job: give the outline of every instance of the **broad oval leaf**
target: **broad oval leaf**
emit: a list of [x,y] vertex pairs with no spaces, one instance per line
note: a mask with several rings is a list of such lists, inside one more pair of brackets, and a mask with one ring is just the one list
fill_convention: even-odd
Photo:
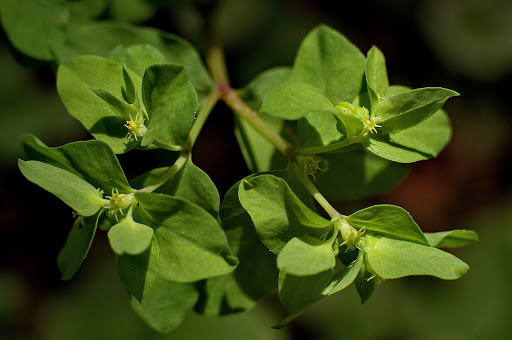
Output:
[[408,212],[404,209],[400,207],[391,205],[376,205],[358,211],[344,218],[356,229],[364,228],[368,231],[380,234],[387,235],[401,239],[425,245],[430,245],[419,227]]
[[90,218],[85,221],[85,225],[82,225],[82,218],[77,218],[73,224],[65,243],[57,258],[57,264],[62,276],[60,277],[64,280],[70,280],[78,270],[88,253],[93,241],[97,228],[98,220],[95,216]]
[[108,201],[102,198],[100,192],[95,187],[76,175],[60,168],[44,163],[37,161],[27,161],[19,160],[18,165],[20,170],[27,179],[53,194],[59,198],[73,209],[79,214],[83,216],[92,216],[102,208]]
[[189,78],[201,98],[205,98],[213,86],[212,81],[203,63],[199,54],[192,44],[174,35],[165,33],[157,29],[141,27],[119,22],[94,21],[76,21],[67,26],[65,41],[54,50],[58,63],[66,62],[78,56],[89,54],[105,57],[110,57],[114,49],[120,45],[127,46],[146,44],[152,45],[165,55],[166,63],[186,67]]
[[352,101],[360,92],[363,84],[365,63],[365,58],[359,49],[338,32],[326,26],[322,25],[313,29],[305,38],[301,44],[294,62],[292,75],[289,80],[291,82],[303,82],[310,83],[321,91],[332,103],[336,104],[343,101]]
[[356,290],[361,299],[361,303],[365,303],[371,296],[375,290],[377,278],[375,277],[374,273],[371,273],[368,269],[367,258],[367,254],[364,253],[361,268],[354,281],[355,282]]
[[300,142],[302,152],[307,149],[320,152],[313,152],[315,153],[322,152],[322,147],[327,146],[345,139],[346,135],[341,132],[338,128],[339,122],[334,112],[323,112],[319,111],[315,112],[309,113],[303,117],[303,119],[299,120],[297,124],[297,130]]
[[117,262],[120,275],[125,285],[135,299],[140,302],[148,295],[156,278],[157,278],[159,263],[159,251],[158,244],[155,237],[153,237],[150,246],[142,253],[138,255],[119,255],[117,258]]
[[112,59],[119,63],[124,65],[136,73],[142,78],[146,69],[147,68],[153,65],[160,64],[166,64],[167,62],[166,56],[157,48],[148,44],[144,44],[142,45],[134,45],[126,47],[121,45],[114,49],[110,57]]
[[359,273],[362,267],[364,255],[362,251],[359,251],[357,258],[355,261],[346,267],[338,271],[333,275],[329,284],[325,289],[322,294],[325,295],[331,295],[336,293],[344,289],[350,285],[355,280]]
[[69,9],[58,1],[24,0],[2,0],[0,3],[0,15],[3,28],[12,44],[23,53],[33,58],[48,61],[54,58],[52,51],[53,47],[59,44],[63,39],[65,28],[69,18]]
[[136,313],[147,322],[150,327],[162,333],[168,333],[177,327],[182,321],[195,304],[199,295],[193,284],[168,281],[158,276],[153,284],[151,289],[140,304],[135,298],[132,299],[131,304]]
[[312,112],[329,112],[335,114],[337,111],[327,97],[316,88],[310,84],[306,83],[295,82],[282,84],[273,89],[266,97],[262,103],[260,111],[273,116],[289,120],[297,120]]
[[[212,216],[217,217],[219,212],[220,198],[217,188],[209,176],[201,169],[194,164],[190,158],[181,169],[179,172],[172,177],[164,184],[153,192],[157,193],[161,193],[182,198],[192,202],[210,213]],[[143,188],[152,184],[163,176],[169,170],[168,166],[164,168],[156,168],[133,179],[129,182],[136,188]]]
[[270,175],[262,175],[243,180],[240,185],[239,190],[239,198],[242,205],[249,214],[254,224],[259,237],[262,241],[274,254],[278,254],[288,241],[295,237],[307,234],[314,237],[320,237],[329,231],[332,224],[332,222],[323,218],[309,209],[293,192],[288,185],[283,179]]
[[[91,133],[95,138],[108,144],[115,153],[124,153],[136,146],[138,142],[133,139],[129,141],[126,137],[129,130],[125,127],[126,121],[116,113],[107,102],[96,94],[92,89],[101,89],[118,98],[123,98],[124,93],[125,81],[123,74],[123,66],[111,60],[96,56],[82,56],[60,65],[57,74],[57,89],[60,96],[69,113],[80,121]],[[133,72],[130,76],[133,80],[135,88],[140,89],[142,80]]]
[[319,155],[328,162],[328,167],[326,171],[320,172],[316,177],[316,185],[322,194],[331,199],[340,200],[357,199],[377,195],[390,189],[396,185],[405,177],[408,172],[408,165],[391,162],[359,148],[354,150],[341,153],[326,153]]
[[240,263],[234,271],[228,275],[232,276],[232,280],[228,281],[228,285],[226,289],[226,298],[228,303],[231,308],[242,308],[246,309],[252,306],[259,300],[267,296],[277,289],[277,283],[278,271],[275,265],[276,258],[262,243],[257,234],[251,219],[240,203],[238,196],[239,186],[240,181],[232,187],[226,194],[223,200],[220,211],[220,218],[231,248],[233,252],[239,259]]
[[151,227],[134,221],[130,216],[128,216],[120,222],[114,225],[108,232],[108,236],[112,250],[118,255],[138,255],[144,252],[151,244],[152,238],[153,240],[154,231]]
[[374,135],[369,135],[363,143],[366,149],[370,152],[378,156],[391,161],[399,163],[412,163],[431,158],[431,155],[426,154],[414,149],[394,143],[390,142],[390,134],[383,135],[379,134]]
[[385,59],[383,54],[376,46],[372,46],[367,55],[365,67],[365,74],[367,87],[371,102],[372,107],[375,107],[379,102],[383,95],[387,93],[389,84],[386,67]]
[[436,248],[402,240],[383,237],[376,240],[370,241],[371,245],[363,248],[368,256],[368,261],[372,269],[381,277],[385,279],[393,279],[406,276],[417,275],[428,275],[437,277],[442,279],[451,280],[461,277],[469,268],[467,264],[453,255]]
[[411,127],[420,123],[428,118],[438,111],[447,99],[459,95],[457,92],[448,89],[435,87],[426,87],[412,90],[388,97],[381,101],[376,107],[372,108],[372,115],[381,119],[379,123],[383,129],[389,132],[397,132]]
[[277,266],[279,270],[295,276],[308,276],[315,275],[335,267],[336,261],[331,240],[321,241],[307,235],[300,236],[292,238],[283,248],[277,257]]
[[390,143],[397,145],[400,147],[417,150],[417,152],[432,157],[436,157],[445,147],[451,139],[452,131],[449,117],[444,110],[441,109],[433,115],[419,124],[400,132],[390,133],[389,138]]
[[232,271],[238,263],[237,258],[232,255],[225,234],[216,219],[206,211],[191,202],[164,194],[148,193],[135,193],[135,197],[144,211],[153,222],[155,226],[155,234],[160,248],[159,261],[159,276],[172,281],[185,282],[192,282],[214,276],[226,274]]
[[149,121],[147,124],[147,131],[141,143],[142,146],[147,146],[152,143],[171,150],[181,150],[184,146],[195,118],[198,102],[197,95],[193,85],[189,82],[185,68],[174,65],[154,65],[146,69],[143,80],[142,89],[143,100],[149,116]]
[[117,158],[108,145],[100,141],[93,140],[73,142],[59,147],[48,147],[36,137],[31,135],[25,135],[22,140],[25,152],[27,157],[53,165],[73,173],[82,178],[96,187],[101,189],[108,195],[115,189],[122,193],[128,193],[132,191]]
[[330,280],[333,273],[332,269],[314,275],[308,276],[294,276],[282,271],[279,274],[278,286],[280,299],[284,307],[289,311],[295,311],[300,310],[323,298],[322,292],[323,292]]

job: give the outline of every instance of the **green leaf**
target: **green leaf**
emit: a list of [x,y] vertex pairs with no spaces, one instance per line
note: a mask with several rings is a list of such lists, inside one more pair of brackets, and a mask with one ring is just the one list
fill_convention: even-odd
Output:
[[335,267],[336,261],[331,240],[321,241],[313,237],[306,235],[292,238],[283,248],[277,257],[277,267],[288,274],[296,276],[308,276],[315,275]]
[[369,272],[366,258],[367,258],[366,254],[363,254],[363,259],[361,268],[354,281],[355,282],[356,290],[360,297],[362,305],[370,298],[373,293],[375,289],[377,279],[375,278],[373,274]]
[[141,145],[146,146],[153,143],[171,150],[181,150],[184,146],[195,118],[198,103],[197,99],[197,95],[193,86],[188,80],[185,68],[173,65],[155,65],[146,69],[143,80],[142,90],[144,103],[149,115],[150,119],[147,125],[147,131],[142,141]]
[[322,294],[325,295],[331,295],[336,293],[344,289],[350,285],[355,280],[359,273],[362,267],[363,263],[363,259],[364,255],[360,250],[356,260],[348,266],[344,268],[339,270],[333,275],[329,284],[325,289]]
[[97,228],[98,218],[92,217],[85,221],[85,225],[82,225],[82,218],[77,218],[73,224],[65,243],[57,258],[57,264],[62,276],[60,277],[64,280],[70,280],[78,270],[88,253],[93,241]]
[[451,125],[448,115],[441,109],[429,118],[417,125],[402,131],[394,133],[390,133],[389,138],[391,143],[407,148],[416,150],[420,153],[431,157],[435,157],[441,152],[451,139]]
[[154,282],[157,277],[159,264],[159,250],[156,238],[152,237],[151,244],[143,253],[134,256],[130,255],[119,255],[117,258],[117,262],[121,278],[128,289],[134,298],[141,302],[147,297]]
[[158,276],[152,286],[152,288],[141,303],[132,298],[131,304],[136,313],[154,329],[160,332],[166,333],[171,331],[177,327],[182,321],[186,315],[193,307],[196,302],[199,295],[193,284],[168,281]]
[[[30,134],[26,134],[22,136],[21,141],[25,155],[30,159],[39,161],[53,165],[72,173],[78,176],[83,178],[83,176],[80,172],[75,169],[71,162],[62,151],[58,148],[53,148],[49,147],[43,142],[35,136]],[[64,148],[65,146],[60,147]]]
[[199,292],[199,298],[194,308],[195,312],[199,313],[206,316],[214,316],[223,315],[235,312],[227,303],[226,298],[226,290],[233,281],[232,274],[230,273],[225,275],[213,277],[203,281],[199,282],[196,286]]
[[326,171],[320,172],[316,177],[316,187],[327,197],[336,200],[341,200],[356,199],[373,196],[388,191],[400,182],[408,172],[408,166],[388,161],[371,153],[366,152],[361,148],[341,153],[326,153],[321,155],[328,163],[328,167]]
[[[188,200],[209,212],[212,216],[217,217],[219,212],[220,199],[218,191],[215,185],[207,174],[193,163],[190,157],[180,171],[172,177],[163,185],[154,191],[157,193],[162,193],[182,198]],[[137,188],[143,188],[152,184],[167,172],[169,167],[154,169],[142,175],[135,178],[130,181],[133,186]]]
[[3,28],[12,44],[23,53],[33,58],[48,61],[53,59],[52,48],[55,45],[60,43],[63,38],[63,34],[69,17],[69,10],[57,1],[33,0],[2,0],[0,3],[0,17]]
[[332,103],[336,104],[343,101],[347,101],[351,102],[360,92],[363,80],[365,64],[365,57],[354,45],[338,32],[326,26],[319,26],[311,31],[303,41],[298,51],[293,67],[293,71],[289,81],[292,82],[304,82],[309,83],[320,90]]
[[[100,98],[92,89],[101,89],[118,98],[123,98],[123,91],[125,84],[123,73],[123,66],[111,60],[95,56],[82,56],[61,65],[58,70],[57,77],[57,90],[64,104],[71,115],[79,120],[91,133],[95,138],[108,144],[115,153],[125,153],[134,147],[139,143],[133,140],[129,142],[127,138],[126,118],[121,118],[104,99]],[[141,78],[135,74],[131,74],[135,88],[141,88]]]
[[297,120],[312,112],[326,112],[335,114],[337,112],[329,99],[316,88],[310,84],[297,82],[295,83],[287,83],[277,86],[267,95],[262,104],[260,111],[271,115],[277,117],[289,120]]
[[247,309],[253,306],[256,302],[272,293],[276,290],[277,284],[278,271],[275,265],[276,258],[262,243],[257,234],[251,219],[240,203],[238,196],[239,186],[239,181],[226,194],[222,203],[220,211],[220,219],[226,234],[233,253],[238,257],[240,262],[236,269],[228,275],[233,279],[227,282],[225,295],[229,305],[233,309],[238,308],[243,309]]
[[254,224],[259,237],[262,241],[274,254],[278,254],[288,241],[297,236],[307,234],[311,236],[319,238],[330,230],[332,222],[321,217],[307,208],[291,190],[288,185],[283,179],[270,175],[263,175],[248,179],[243,180],[239,188],[239,198],[242,205],[249,214]]
[[[95,93],[108,104],[111,109],[122,119],[126,121],[127,120],[131,120],[136,119],[139,112],[134,106],[129,104],[123,100],[119,99],[107,91],[100,89],[90,89]],[[125,71],[123,68],[123,74]]]
[[102,142],[94,140],[74,142],[55,148],[48,147],[41,141],[34,136],[30,135],[25,135],[22,140],[26,155],[30,158],[47,163],[68,171],[84,179],[95,187],[100,188],[108,195],[115,189],[122,193],[128,193],[132,191],[117,158],[108,145]]
[[286,83],[291,73],[291,67],[276,67],[266,70],[258,75],[245,87],[237,91],[237,92],[241,99],[255,111],[259,111],[263,101],[268,94],[279,85]]
[[95,187],[76,175],[60,168],[44,163],[37,161],[24,161],[20,159],[17,164],[24,176],[30,181],[38,185],[56,196],[82,216],[92,216],[105,205],[107,201],[101,197],[101,195]]
[[167,64],[167,57],[158,49],[151,45],[145,44],[143,45],[134,45],[126,47],[122,45],[115,48],[110,57],[110,58],[119,63],[124,65],[136,73],[141,77],[143,77],[146,69],[147,68],[153,65],[160,64]]
[[[314,148],[319,150],[317,153],[321,152],[323,146],[327,146],[345,139],[347,137],[338,128],[338,124],[340,124],[334,112],[312,112],[304,116],[303,119],[299,120],[297,124],[297,130],[300,142],[301,149],[310,148]],[[346,130],[343,126],[341,130]]]
[[280,299],[283,305],[287,310],[292,311],[300,310],[310,305],[323,297],[322,293],[326,286],[329,282],[333,273],[332,269],[310,276],[294,276],[282,271],[279,274],[278,286]]
[[200,98],[205,98],[214,85],[198,53],[190,43],[174,35],[168,34],[153,28],[145,28],[118,22],[110,22],[100,21],[98,22],[78,22],[68,25],[65,42],[55,49],[56,59],[61,63],[66,62],[77,56],[89,54],[105,57],[110,57],[114,49],[119,45],[128,46],[146,44],[153,46],[165,55],[167,64],[171,64],[186,67],[188,76],[195,88]]
[[135,197],[145,212],[154,222],[156,228],[155,233],[160,249],[159,260],[160,258],[159,276],[169,280],[181,282],[192,282],[214,276],[222,275],[230,272],[236,267],[238,260],[231,253],[225,234],[215,218],[206,211],[188,201],[175,197],[163,194],[149,193],[135,193]]
[[[257,172],[268,171],[271,169],[280,168],[282,164],[286,164],[286,160],[281,153],[277,151],[274,145],[265,138],[244,119],[235,115],[235,135],[248,168],[252,172]],[[274,117],[263,113],[259,113],[259,117],[271,128],[277,133],[283,135],[285,123],[281,118]]]
[[460,247],[470,245],[474,243],[479,240],[478,236],[474,231],[470,230],[449,230],[451,231],[446,231],[431,233],[424,233],[429,243],[432,247],[445,248],[449,248]]
[[[138,109],[140,109],[140,102],[138,101],[137,92],[135,88],[135,86],[132,79],[127,70],[125,64],[123,67],[123,76],[125,84],[125,92],[123,97],[125,98],[126,102],[130,104],[134,104],[137,108]],[[141,78],[143,75],[142,73]]]
[[379,123],[383,129],[389,132],[397,132],[409,128],[422,122],[439,110],[447,99],[459,95],[457,92],[442,88],[428,87],[408,91],[386,98],[379,103],[375,108],[372,108],[372,115],[381,119]]
[[425,245],[430,245],[421,230],[408,212],[404,209],[400,207],[391,205],[376,205],[358,211],[344,218],[349,222],[349,224],[358,229],[364,228],[368,231],[384,235],[392,236],[400,239]]
[[469,268],[467,264],[453,255],[436,248],[406,241],[386,237],[369,239],[368,245],[363,246],[363,250],[367,253],[369,265],[379,276],[385,279],[393,279],[406,276],[417,275],[428,275],[448,280],[456,279],[462,276]]
[[[367,150],[378,156],[391,161],[401,163],[412,163],[430,158],[431,156],[414,149],[391,142],[390,138],[390,134],[383,135],[379,134],[368,135],[368,137],[364,143]],[[405,130],[406,133],[409,130]]]
[[112,250],[118,255],[138,255],[144,252],[151,244],[152,238],[153,240],[154,231],[151,227],[134,221],[130,216],[128,216],[120,222],[114,225],[108,232],[108,236]]
[[382,96],[387,93],[388,88],[389,84],[386,67],[386,64],[384,56],[380,50],[376,46],[372,46],[368,53],[366,61],[365,70],[366,81],[368,92],[371,102],[372,107],[375,107],[379,102]]

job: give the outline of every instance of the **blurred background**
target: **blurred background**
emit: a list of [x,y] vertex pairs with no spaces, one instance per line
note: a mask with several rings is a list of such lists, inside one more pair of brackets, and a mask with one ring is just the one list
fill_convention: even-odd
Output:
[[[126,291],[117,273],[114,256],[109,249],[105,233],[98,233],[88,257],[75,277],[68,283],[60,280],[55,261],[73,221],[70,209],[53,196],[25,180],[18,171],[15,160],[22,155],[20,135],[32,132],[50,146],[58,146],[71,141],[90,138],[87,131],[67,113],[56,93],[54,71],[46,65],[24,60],[9,43],[3,31],[0,36],[0,122],[0,338],[93,339],[405,339],[506,339],[512,331],[512,292],[509,285],[512,278],[512,256],[511,113],[508,103],[512,78],[512,2],[507,0],[423,0],[353,1],[349,6],[336,1],[318,0],[219,0],[215,14],[213,1],[203,0],[112,0],[112,7],[102,19],[115,19],[159,28],[186,38],[204,53],[203,15],[212,15],[218,35],[224,45],[232,86],[239,89],[268,67],[291,65],[300,42],[309,30],[322,22],[337,29],[365,53],[374,43],[386,56],[390,83],[413,87],[440,86],[456,90],[462,95],[448,101],[444,107],[452,119],[454,129],[453,140],[437,159],[413,164],[407,178],[391,192],[364,202],[335,202],[340,211],[347,214],[362,204],[391,203],[406,208],[424,231],[439,231],[458,228],[475,229],[482,239],[474,246],[453,251],[472,267],[465,276],[454,282],[421,277],[407,278],[383,283],[368,302],[362,306],[353,286],[320,302],[282,331],[269,329],[286,315],[275,296],[265,299],[254,310],[221,318],[203,317],[191,313],[176,331],[168,335],[160,335],[148,328],[131,310]],[[195,163],[210,175],[223,195],[237,180],[249,174],[235,141],[232,115],[221,103],[214,111],[204,129],[195,150]],[[120,160],[127,167],[147,161],[135,152]],[[220,158],[228,167],[217,167]]]

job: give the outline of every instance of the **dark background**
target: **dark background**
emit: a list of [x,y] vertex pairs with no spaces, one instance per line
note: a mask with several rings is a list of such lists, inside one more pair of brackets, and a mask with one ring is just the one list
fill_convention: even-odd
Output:
[[[25,180],[17,170],[16,159],[23,156],[19,140],[22,133],[34,133],[51,147],[89,137],[86,130],[68,114],[57,96],[53,71],[45,65],[20,65],[4,33],[0,34],[0,217],[0,338],[87,339],[91,338],[130,339],[148,338],[191,339],[454,339],[505,338],[512,330],[509,318],[512,313],[510,288],[512,244],[512,213],[510,140],[511,122],[509,105],[512,74],[512,2],[504,0],[425,0],[353,1],[348,5],[341,1],[285,0],[222,0],[214,16],[211,1],[151,1],[145,4],[146,11],[134,16],[111,13],[113,17],[160,28],[188,39],[203,53],[205,48],[202,15],[211,15],[218,36],[224,45],[232,87],[240,88],[268,67],[292,64],[298,45],[306,33],[318,24],[328,24],[342,33],[365,53],[374,44],[386,55],[390,83],[413,87],[440,86],[456,90],[462,95],[448,101],[444,107],[452,118],[454,133],[452,141],[437,159],[412,164],[409,176],[391,192],[364,202],[336,202],[336,207],[345,214],[363,204],[388,203],[400,205],[409,211],[424,231],[438,231],[459,228],[475,229],[482,239],[477,245],[454,251],[473,268],[461,279],[453,282],[427,278],[409,278],[383,283],[363,306],[352,287],[319,303],[284,330],[275,331],[268,328],[286,315],[275,296],[262,301],[254,310],[223,318],[206,318],[191,314],[175,332],[163,337],[154,333],[131,311],[127,294],[118,276],[105,233],[99,233],[88,257],[75,277],[69,282],[60,281],[55,260],[73,220],[70,209],[53,196]],[[232,114],[220,103],[210,117],[198,141],[194,156],[195,162],[212,177],[222,195],[235,182],[249,173],[238,150],[234,136]],[[121,157],[122,164],[136,175],[139,170],[153,165],[142,153],[134,152]]]

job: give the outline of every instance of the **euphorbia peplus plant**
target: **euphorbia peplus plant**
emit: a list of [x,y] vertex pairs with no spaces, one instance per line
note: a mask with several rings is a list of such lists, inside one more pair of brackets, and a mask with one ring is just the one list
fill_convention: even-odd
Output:
[[[12,17],[18,14],[12,1],[2,1],[2,23],[13,45],[32,58],[54,61],[58,65],[57,90],[69,113],[87,128],[95,140],[76,142],[52,149],[32,135],[22,139],[28,161],[19,160],[19,168],[26,178],[60,198],[75,211],[76,219],[57,261],[63,279],[71,279],[86,256],[98,228],[107,233],[112,251],[116,254],[120,275],[131,295],[133,309],[152,327],[165,333],[175,328],[191,308],[202,314],[226,314],[251,308],[258,300],[276,291],[290,316],[274,327],[282,327],[320,299],[341,291],[354,282],[363,303],[369,298],[380,281],[413,275],[429,275],[448,280],[460,278],[470,267],[456,256],[439,249],[467,245],[478,239],[475,233],[464,229],[424,234],[406,210],[392,205],[374,205],[351,214],[335,209],[328,200],[363,198],[384,192],[396,185],[407,173],[407,164],[436,157],[452,136],[449,118],[441,108],[448,98],[459,95],[451,90],[433,87],[412,90],[403,86],[389,85],[384,56],[376,46],[365,56],[341,34],[323,25],[312,30],[301,43],[293,66],[269,69],[240,91],[230,88],[221,51],[215,46],[208,53],[209,73],[193,47],[180,38],[159,31],[117,23],[70,20],[45,32],[55,39],[29,44]],[[220,203],[218,191],[208,175],[192,163],[192,149],[206,118],[220,99],[236,113],[235,133],[248,166],[254,173],[235,184]],[[169,149],[170,166],[154,169],[128,181],[116,156],[134,150]],[[44,8],[48,12],[66,9],[66,2]]]

